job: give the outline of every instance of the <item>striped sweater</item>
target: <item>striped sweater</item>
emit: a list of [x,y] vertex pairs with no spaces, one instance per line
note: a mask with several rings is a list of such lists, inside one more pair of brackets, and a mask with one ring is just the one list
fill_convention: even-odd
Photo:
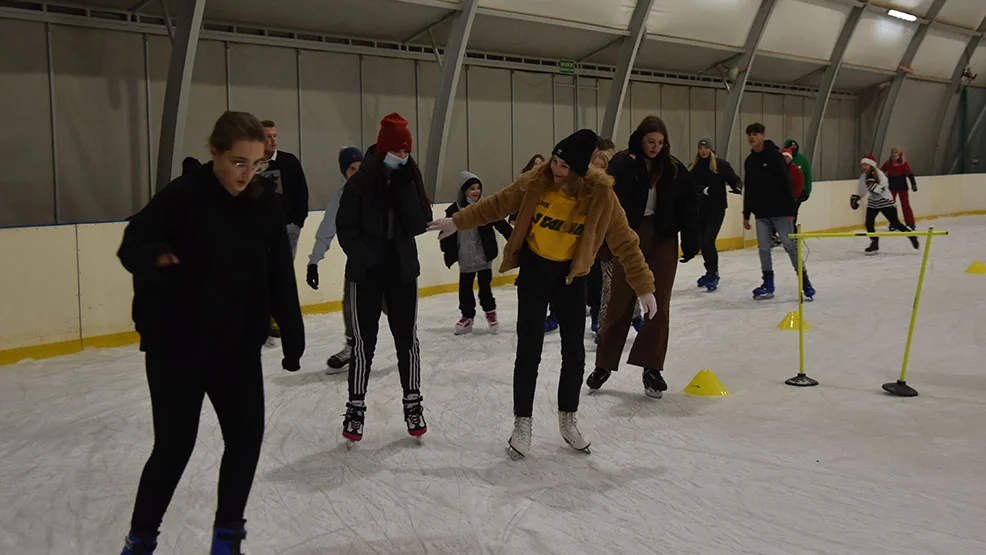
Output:
[[878,209],[895,206],[895,202],[889,187],[889,183],[886,174],[882,171],[875,168],[873,172],[864,172],[859,179],[859,190],[858,195],[862,198],[867,198],[868,208],[873,209]]

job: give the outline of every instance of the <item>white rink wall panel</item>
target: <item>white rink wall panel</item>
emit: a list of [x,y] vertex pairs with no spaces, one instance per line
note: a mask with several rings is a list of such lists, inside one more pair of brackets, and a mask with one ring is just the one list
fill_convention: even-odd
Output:
[[[0,351],[127,332],[133,329],[130,312],[133,282],[116,257],[125,224],[121,222],[111,223],[0,229],[0,257],[16,270],[0,274],[0,289],[6,318],[0,321]],[[910,197],[917,218],[974,211],[986,211],[986,173],[950,176],[918,176],[919,191]],[[336,240],[319,266],[321,283],[318,291],[311,290],[305,282],[306,267],[314,240],[314,233],[325,212],[313,210],[301,235],[294,265],[301,304],[309,306],[341,301],[345,256]],[[849,209],[849,196],[856,191],[856,179],[840,181],[816,181],[810,201],[801,207],[799,221],[810,231],[863,226],[865,211]],[[458,282],[457,268],[446,269],[435,233],[427,233],[417,239],[422,270],[418,287],[434,292]],[[742,197],[728,195],[729,207],[719,239],[731,246],[739,239],[754,240],[755,234],[742,230]],[[433,218],[443,217],[447,202],[437,202],[433,208]],[[494,274],[498,275],[499,262],[494,262]],[[501,248],[505,241],[497,234]],[[742,174],[740,163],[735,169]]]
[[75,225],[1,229],[0,234],[0,258],[3,262],[3,270],[0,274],[0,305],[4,316],[0,320],[0,350],[73,340],[78,340],[80,325],[76,238]]

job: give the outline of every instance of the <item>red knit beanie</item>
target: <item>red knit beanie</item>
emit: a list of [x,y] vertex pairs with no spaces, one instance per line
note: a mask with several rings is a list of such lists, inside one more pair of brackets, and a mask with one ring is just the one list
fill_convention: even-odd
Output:
[[384,117],[381,122],[381,126],[377,140],[377,152],[384,154],[390,151],[397,151],[403,149],[410,151],[412,150],[412,136],[407,126],[408,122],[398,113],[393,113]]

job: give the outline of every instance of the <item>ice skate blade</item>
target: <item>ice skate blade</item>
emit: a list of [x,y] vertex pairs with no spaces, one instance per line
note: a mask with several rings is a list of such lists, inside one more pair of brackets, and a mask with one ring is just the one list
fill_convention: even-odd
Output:
[[865,252],[865,255],[868,256],[874,256],[880,253],[877,252],[879,251],[874,251],[876,252]]
[[655,399],[660,399],[662,398],[664,393],[663,391],[655,390],[645,390],[645,396]]
[[506,452],[510,459],[514,461],[518,461],[527,457],[512,447],[514,446],[508,444],[506,448]]
[[340,370],[344,370],[348,369],[349,360],[339,363],[333,363],[330,358],[326,363],[327,367],[331,369]]
[[355,445],[356,442],[352,441],[353,440],[346,439],[344,443],[347,451],[351,451]]
[[332,366],[330,366],[326,369],[325,374],[330,375],[336,375],[348,372],[348,368],[342,367],[337,368]]
[[758,296],[754,296],[753,298],[758,301],[763,300],[767,300],[775,298],[773,293],[768,293],[770,294],[766,294]]
[[591,454],[591,448],[590,450],[591,443],[587,444],[584,448],[579,448],[566,439],[565,438],[566,443],[571,447],[577,451],[586,454]]

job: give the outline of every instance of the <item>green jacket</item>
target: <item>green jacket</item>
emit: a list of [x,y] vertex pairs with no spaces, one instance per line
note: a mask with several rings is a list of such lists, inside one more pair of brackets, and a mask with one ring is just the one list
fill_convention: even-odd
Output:
[[788,148],[797,147],[798,151],[792,161],[802,172],[804,176],[804,194],[810,196],[812,189],[812,170],[810,161],[800,151],[800,145],[794,139],[787,139],[784,148]]

